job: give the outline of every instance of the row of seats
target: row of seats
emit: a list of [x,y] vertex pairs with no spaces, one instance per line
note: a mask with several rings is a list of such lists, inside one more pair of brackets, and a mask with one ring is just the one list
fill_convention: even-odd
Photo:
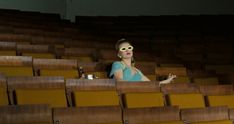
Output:
[[[0,108],[1,122],[6,124],[33,123],[37,122],[38,123],[48,124],[53,122],[56,123],[60,123],[73,124],[78,122],[87,124],[100,123],[131,123],[135,124],[148,123],[173,124],[193,123],[196,124],[231,124],[233,119],[233,95],[233,87],[229,85],[205,86],[200,86],[200,92],[203,92],[210,107],[205,107],[205,102],[203,97],[193,85],[189,84],[172,84],[161,87],[161,89],[166,95],[165,99],[169,100],[169,106],[164,106],[164,99],[160,91],[157,83],[149,82],[129,83],[131,82],[117,82],[115,89],[113,80],[81,80],[71,79],[67,80],[67,94],[74,97],[75,107],[68,108],[65,106],[54,106],[50,103],[46,106],[41,104],[50,101],[56,102],[56,104],[62,103],[54,99],[62,99],[61,94],[59,91],[59,81],[62,82],[62,78],[44,78],[44,81],[42,77],[34,78],[33,82],[31,77],[29,78],[8,78],[8,88],[18,87],[15,91],[15,95],[20,95],[14,99],[16,99],[20,101],[17,106],[1,106]],[[122,98],[123,101],[119,103],[118,97]],[[118,92],[120,96],[116,94],[116,87]],[[50,107],[54,108],[52,113]],[[73,95],[69,92],[74,91]],[[121,108],[123,112],[123,116],[121,113]],[[65,96],[64,90],[63,92],[63,96]],[[45,102],[37,102],[41,100]],[[34,104],[29,106],[26,104]],[[45,86],[42,84],[48,84]],[[50,89],[54,87],[54,90]],[[48,101],[44,100],[47,98]]]
[[[118,60],[115,50],[105,49],[107,50],[98,50],[97,52],[96,48],[75,48],[77,47],[69,48],[65,48],[61,50],[58,50],[54,51],[52,46],[50,45],[17,45],[16,47],[16,44],[12,42],[0,42],[0,46],[2,49],[0,52],[0,54],[5,56],[8,55],[14,56],[17,55],[27,56],[31,56],[34,58],[44,58],[51,59],[55,58],[70,59],[75,59],[79,61],[80,62],[88,62],[103,61],[107,61],[112,62]],[[226,57],[223,52],[221,57],[218,52],[217,54],[214,53],[210,56],[209,57],[208,61],[205,60],[202,56],[202,54],[195,54],[188,52],[189,53],[181,54],[176,55],[178,56],[177,63],[181,64],[182,66],[186,64],[188,68],[192,68],[192,65],[188,65],[188,63],[200,63],[202,67],[202,65],[217,65],[214,63],[218,63],[223,62],[219,68],[220,72],[227,71],[232,72],[234,67],[233,68],[232,61],[232,55],[228,54],[229,57]],[[135,59],[139,62],[144,61],[155,62],[159,64],[161,58],[155,58],[154,55],[151,55],[147,53],[141,52],[135,52]],[[213,64],[205,63],[201,61],[209,62],[209,61],[213,61]],[[211,67],[207,67],[207,70],[211,69],[215,66]],[[223,63],[226,62],[228,63]]]
[[100,78],[104,78],[108,77],[103,67],[100,63],[81,63],[83,62],[78,63],[77,60],[61,59],[32,59],[32,57],[26,56],[0,56],[0,72],[6,75],[7,76],[54,76],[62,76],[66,78],[79,78],[80,73],[79,75],[78,67],[83,67],[87,74],[92,73],[90,74],[94,74],[98,77]]
[[[10,77],[13,76],[61,76],[67,78],[65,79],[72,78],[80,78],[83,71],[86,75],[90,74],[94,74],[95,78],[108,78],[108,73],[107,69],[108,65],[111,66],[111,63],[99,62],[80,62],[76,60],[66,59],[32,59],[32,57],[24,56],[0,56],[0,72],[5,75]],[[174,81],[176,83],[188,83],[192,82],[196,84],[207,84],[232,83],[231,80],[226,80],[226,82],[220,82],[218,77],[216,75],[198,76],[203,74],[199,71],[198,74],[194,73],[190,73],[187,68],[180,64],[161,64],[157,66],[154,62],[136,62],[136,67],[140,69],[149,79],[154,80],[164,80],[170,72],[178,76]],[[207,66],[207,70],[213,70],[219,72],[219,70],[226,72],[225,69],[227,69],[231,73],[229,66],[226,68],[222,68],[219,66]]]
[[[1,105],[5,105],[10,104],[14,105],[31,104],[40,104],[45,103],[50,104],[51,107],[61,107],[74,106],[78,107],[93,106],[120,106],[124,108],[137,108],[152,107],[165,106],[167,105],[172,106],[177,105],[181,108],[193,108],[211,106],[218,106],[225,105],[230,108],[234,108],[233,87],[232,85],[196,85],[189,83],[174,83],[166,85],[159,87],[158,82],[119,82],[115,83],[115,80],[107,79],[97,79],[93,80],[79,79],[65,79],[61,77],[13,77],[5,79],[1,77],[1,93],[2,97],[1,101]],[[8,100],[8,95],[9,97],[9,103]]]
[[30,105],[8,106],[0,106],[0,114],[1,116],[0,123],[9,124],[55,124],[75,124],[79,123],[84,124],[127,124],[125,123],[132,124],[147,124],[151,123],[156,124],[233,124],[233,109],[229,110],[226,106],[215,107],[211,107],[200,109],[202,108],[190,109],[179,109],[177,106],[163,107],[141,108],[143,109],[136,108],[134,109],[126,109],[122,111],[119,107],[111,106],[98,107],[66,108],[58,108],[50,109],[48,105]]

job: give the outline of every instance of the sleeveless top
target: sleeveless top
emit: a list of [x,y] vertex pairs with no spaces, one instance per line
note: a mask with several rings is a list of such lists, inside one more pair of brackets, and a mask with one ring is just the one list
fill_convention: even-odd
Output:
[[110,74],[110,77],[114,76],[114,73],[119,70],[121,69],[123,72],[123,80],[128,81],[142,81],[142,77],[143,75],[141,71],[137,69],[137,72],[133,75],[132,76],[132,71],[130,67],[125,66],[124,63],[117,61],[113,63],[112,66]]

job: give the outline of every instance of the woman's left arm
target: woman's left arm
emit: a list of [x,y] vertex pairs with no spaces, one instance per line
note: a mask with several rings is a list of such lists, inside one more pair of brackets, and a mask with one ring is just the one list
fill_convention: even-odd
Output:
[[168,78],[165,80],[159,82],[159,86],[162,84],[167,84],[172,82],[177,76],[175,75],[169,74]]

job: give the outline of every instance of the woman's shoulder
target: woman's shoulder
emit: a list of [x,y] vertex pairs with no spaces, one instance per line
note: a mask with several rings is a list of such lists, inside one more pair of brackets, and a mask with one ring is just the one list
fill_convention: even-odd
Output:
[[114,61],[113,64],[122,64],[122,62],[120,61]]
[[115,67],[119,68],[123,68],[124,66],[122,62],[120,61],[115,61],[114,63],[113,61],[112,67],[114,67],[117,68]]
[[111,64],[113,65],[121,65],[122,66],[124,64],[120,61],[116,61]]

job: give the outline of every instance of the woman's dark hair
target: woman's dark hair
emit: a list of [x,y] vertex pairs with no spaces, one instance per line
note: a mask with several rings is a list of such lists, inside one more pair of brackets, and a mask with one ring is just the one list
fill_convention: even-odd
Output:
[[124,38],[123,38],[119,40],[118,40],[115,45],[116,50],[118,51],[119,49],[120,44],[125,43],[130,43],[128,44],[132,45],[130,41]]
[[[125,43],[129,43],[131,45],[133,44],[128,40],[124,38],[123,38],[119,40],[118,40],[115,45],[116,50],[119,51],[119,48],[120,44]],[[135,65],[135,61],[133,56],[131,62],[132,66],[134,66]]]

